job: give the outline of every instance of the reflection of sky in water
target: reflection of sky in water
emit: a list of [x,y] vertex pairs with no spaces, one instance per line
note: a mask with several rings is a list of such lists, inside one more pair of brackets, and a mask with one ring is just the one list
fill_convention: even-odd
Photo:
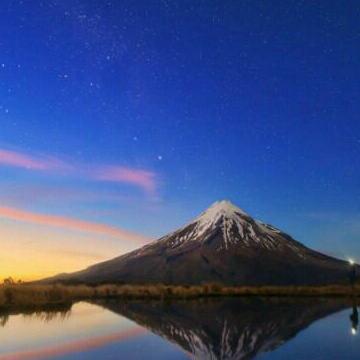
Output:
[[0,328],[0,360],[41,359],[55,358],[60,359],[116,359],[120,357],[135,359],[152,358],[156,359],[165,358],[181,359],[185,357],[184,353],[158,336],[153,335],[131,321],[123,317],[97,306],[86,303],[78,303],[73,306],[69,316],[62,317],[58,315],[46,322],[43,317],[18,315],[11,316],[5,327]]
[[270,353],[261,354],[258,358],[262,360],[282,360],[284,359],[299,360],[309,359],[314,360],[326,359],[343,360],[355,360],[360,358],[360,339],[359,334],[353,336],[349,317],[351,313],[351,309],[347,309],[329,316],[319,321],[313,323],[310,327],[299,333],[296,337],[274,351]]
[[96,306],[85,303],[79,303],[72,306],[71,315],[62,319],[60,315],[47,322],[36,316],[27,316],[21,315],[11,316],[7,324],[1,331],[1,337],[0,354],[6,353],[19,352],[47,348],[51,353],[51,348],[60,348],[62,344],[71,344],[73,350],[78,344],[79,348],[92,346],[91,341],[92,338],[101,345],[109,341],[115,341],[142,333],[141,328],[125,318],[117,316],[106,310]]
[[81,352],[74,354],[70,354],[59,357],[56,359],[73,360],[84,359],[88,360],[109,359],[130,359],[135,360],[154,359],[172,359],[176,360],[185,359],[191,359],[192,357],[183,352],[175,346],[169,343],[157,336],[151,334],[147,334],[135,338],[131,338],[126,341],[111,343],[103,347],[94,349],[90,351]]
[[[155,335],[122,316],[97,306],[85,303],[74,304],[70,315],[63,318],[59,315],[46,323],[41,317],[19,315],[11,316],[5,327],[0,328],[0,360],[45,359],[52,358],[68,360],[84,359],[88,360],[99,359],[184,359],[192,357],[176,345],[171,343],[160,337]],[[293,359],[297,360],[312,359],[343,359],[352,360],[359,359],[360,349],[360,337],[351,334],[350,309],[346,309],[315,322],[279,347],[271,352],[260,354],[257,359],[266,360]]]

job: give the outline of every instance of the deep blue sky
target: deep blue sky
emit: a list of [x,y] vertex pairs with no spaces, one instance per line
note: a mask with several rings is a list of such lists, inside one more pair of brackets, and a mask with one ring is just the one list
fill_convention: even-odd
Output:
[[[10,166],[0,166],[0,203],[5,205],[39,213],[66,216],[113,225],[155,237],[182,224],[216,200],[227,198],[257,217],[284,229],[306,244],[337,255],[360,257],[360,190],[360,63],[360,5],[358,1],[169,1],[99,1],[60,0],[56,1],[6,1],[2,4],[0,27],[0,148],[18,153],[42,157],[50,156],[84,167],[114,165],[151,172],[157,189],[150,194],[128,184],[93,181],[83,174],[57,174]],[[34,196],[34,189],[40,187],[46,195]],[[53,196],[54,192],[72,194],[77,196]]]

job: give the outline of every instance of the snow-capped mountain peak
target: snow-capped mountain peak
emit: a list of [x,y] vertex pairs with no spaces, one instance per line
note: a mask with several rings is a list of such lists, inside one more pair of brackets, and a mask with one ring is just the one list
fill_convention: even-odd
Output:
[[229,201],[224,200],[216,202],[192,221],[180,229],[159,240],[165,242],[171,248],[178,248],[190,242],[199,242],[204,243],[213,238],[215,234],[222,233],[216,246],[217,250],[226,250],[232,246],[240,243],[244,246],[260,245],[269,249],[276,247],[276,239],[272,236],[277,230],[254,220],[250,215]]
[[246,212],[227,200],[221,200],[223,201],[218,201],[214,203],[204,212],[199,216],[197,220],[211,220],[213,221],[219,217],[223,216],[231,218],[232,217],[236,216],[241,215],[249,217],[249,216]]

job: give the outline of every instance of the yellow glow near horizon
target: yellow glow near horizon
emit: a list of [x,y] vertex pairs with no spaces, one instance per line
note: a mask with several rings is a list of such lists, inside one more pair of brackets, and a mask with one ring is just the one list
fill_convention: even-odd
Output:
[[83,269],[95,263],[106,260],[138,247],[138,244],[111,238],[104,235],[94,234],[90,234],[74,231],[18,222],[12,220],[0,219],[0,283],[5,278],[10,276],[17,280],[29,281],[55,275],[64,272],[71,272]]

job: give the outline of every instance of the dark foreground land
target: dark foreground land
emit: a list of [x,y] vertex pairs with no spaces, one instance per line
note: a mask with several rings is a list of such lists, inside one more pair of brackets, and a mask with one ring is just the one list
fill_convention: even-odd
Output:
[[189,299],[209,297],[254,296],[285,297],[334,297],[353,298],[360,295],[360,284],[353,287],[345,285],[307,286],[272,286],[250,287],[235,287],[223,286],[216,284],[210,284],[195,286],[142,285],[101,285],[97,286],[75,285],[36,285],[20,284],[18,285],[8,285],[0,286],[0,310],[17,309],[35,309],[39,307],[63,304],[70,304],[77,301],[113,298],[126,299]]

